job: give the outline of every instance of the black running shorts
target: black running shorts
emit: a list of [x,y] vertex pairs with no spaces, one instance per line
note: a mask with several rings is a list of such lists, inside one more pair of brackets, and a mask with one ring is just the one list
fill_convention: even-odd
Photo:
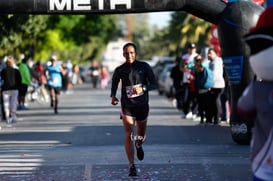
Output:
[[54,92],[54,93],[58,95],[60,95],[61,91],[61,87],[54,87],[48,86],[50,91],[52,88]]
[[147,104],[145,105],[130,107],[122,107],[121,110],[121,116],[128,116],[132,117],[137,121],[143,121],[147,120],[147,119],[149,112],[149,105]]

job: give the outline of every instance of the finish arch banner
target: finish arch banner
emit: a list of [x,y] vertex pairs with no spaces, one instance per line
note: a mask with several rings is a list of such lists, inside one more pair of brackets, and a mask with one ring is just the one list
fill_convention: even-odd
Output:
[[219,0],[152,0],[0,0],[0,10],[1,14],[113,14],[136,13],[154,12],[171,11],[184,11],[192,14],[207,21],[215,24],[220,21],[221,15],[227,4]]
[[[63,11],[67,12],[68,11],[94,11],[113,10],[128,10],[133,9],[136,5],[136,7],[140,6],[139,8],[143,7],[143,1],[140,1],[132,2],[132,0],[110,0],[106,2],[103,0],[48,0],[48,11],[50,12],[59,11],[63,12]],[[140,3],[135,3],[138,2]]]
[[109,13],[134,12],[139,12],[162,11],[169,11],[182,9],[185,4],[185,0],[139,0],[6,0],[4,1],[0,1],[0,13],[22,13],[45,14],[59,14],[96,13],[105,14]]

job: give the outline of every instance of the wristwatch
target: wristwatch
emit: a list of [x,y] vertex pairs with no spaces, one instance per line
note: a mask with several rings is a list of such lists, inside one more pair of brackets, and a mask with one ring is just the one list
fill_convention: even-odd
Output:
[[144,84],[142,87],[143,91],[146,91],[147,89],[147,88]]

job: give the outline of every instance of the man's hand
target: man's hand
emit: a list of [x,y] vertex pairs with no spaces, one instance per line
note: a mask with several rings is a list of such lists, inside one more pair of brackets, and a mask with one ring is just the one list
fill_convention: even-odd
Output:
[[113,105],[117,105],[119,101],[115,96],[112,96],[112,99],[111,104]]

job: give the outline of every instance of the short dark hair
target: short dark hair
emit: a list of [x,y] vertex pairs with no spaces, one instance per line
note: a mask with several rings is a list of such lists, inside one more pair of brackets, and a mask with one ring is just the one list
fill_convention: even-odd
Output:
[[134,48],[136,54],[137,50],[136,45],[134,43],[128,42],[130,43],[126,43],[123,47],[123,50],[128,47],[131,46]]
[[22,59],[22,63],[27,63],[28,59],[29,58],[25,57]]
[[208,52],[212,51],[216,53],[216,52],[215,48],[211,47],[208,49]]

